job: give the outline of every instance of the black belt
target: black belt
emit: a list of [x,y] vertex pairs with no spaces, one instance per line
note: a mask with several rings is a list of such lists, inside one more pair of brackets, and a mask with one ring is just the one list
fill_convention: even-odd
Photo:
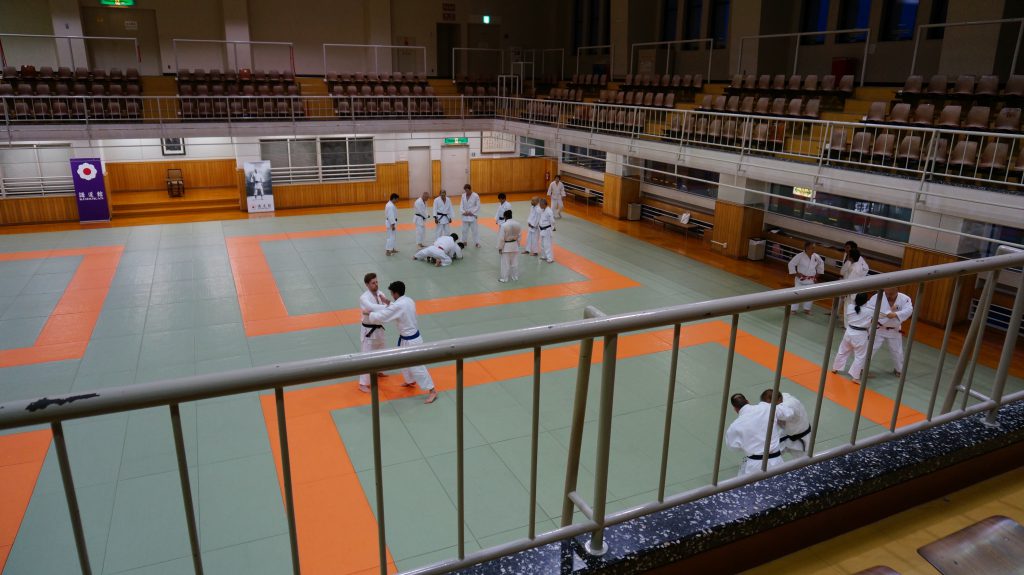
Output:
[[425,221],[427,217],[421,214],[418,214],[418,213],[414,215],[417,217],[423,218]]
[[451,219],[447,213],[439,213],[435,215],[435,220],[440,221],[440,218],[447,218],[450,223]]
[[849,325],[848,326],[846,326],[850,328],[859,331],[868,331],[868,328],[864,327],[860,327]]
[[892,327],[888,327],[879,325],[878,328],[880,329],[887,330],[900,331],[900,328]]
[[365,337],[371,337],[376,330],[379,329],[385,331],[384,325],[378,325],[362,323],[362,327],[369,329]]
[[550,226],[542,226],[538,229],[543,230],[550,229],[552,226],[548,225]]
[[534,225],[528,224],[528,227],[532,229],[536,229],[536,226]]
[[785,440],[796,441],[802,440],[805,437],[812,431],[809,425],[808,428],[801,432],[793,435],[784,436],[779,440],[781,441]]
[[505,243],[517,243],[518,241],[518,239],[513,239],[509,240],[505,240]]
[[[763,455],[759,454],[757,455],[748,455],[748,459],[752,460],[759,461],[764,459]],[[782,456],[781,455],[781,452],[773,452],[768,455],[769,460],[770,459]]]

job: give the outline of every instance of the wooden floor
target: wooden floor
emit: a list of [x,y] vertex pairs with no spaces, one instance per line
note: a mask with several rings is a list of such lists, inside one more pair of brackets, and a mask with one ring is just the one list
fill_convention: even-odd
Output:
[[236,187],[218,187],[220,188],[188,189],[181,197],[169,197],[165,190],[156,190],[111,193],[112,214],[116,218],[132,217],[132,223],[137,223],[140,217],[159,217],[184,214],[207,214],[219,216],[224,211],[239,211],[239,195]]
[[[567,198],[566,212],[575,216],[631,236],[763,285],[770,290],[792,286],[792,280],[783,264],[767,260],[762,262],[731,259],[712,252],[706,240],[666,229],[651,221],[626,221],[603,215],[600,206],[587,204]],[[242,219],[253,217],[267,217],[267,214],[250,215],[235,208],[193,213],[172,213],[116,218],[108,223],[86,224],[72,222],[26,225],[0,226],[0,234],[33,233],[99,228]],[[274,212],[273,217],[284,217],[330,213],[346,213],[373,210],[376,206],[363,204],[329,207],[292,209]],[[997,365],[1002,345],[1002,333],[987,329],[979,357],[982,364],[993,368]],[[943,329],[921,323],[918,327],[916,340],[936,348],[941,346]],[[1024,340],[1018,339],[1010,370],[1011,376],[1024,377]],[[950,351],[961,348],[966,330],[966,322],[955,329],[950,340]],[[532,194],[509,194],[509,201],[527,201]],[[397,202],[400,208],[411,208],[414,200],[404,199]],[[818,302],[821,309],[827,309],[829,302]],[[652,308],[661,302],[651,302]]]

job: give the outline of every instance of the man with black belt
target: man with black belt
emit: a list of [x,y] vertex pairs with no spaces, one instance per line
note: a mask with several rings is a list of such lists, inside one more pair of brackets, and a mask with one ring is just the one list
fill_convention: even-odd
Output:
[[[398,348],[424,344],[418,328],[415,302],[405,295],[406,288],[404,282],[396,281],[388,285],[394,301],[382,310],[372,312],[369,318],[370,322],[382,324],[389,321],[395,322],[399,332]],[[432,377],[425,366],[421,365],[403,369],[404,387],[418,386],[427,393],[424,403],[429,404],[434,402],[438,397]]]
[[507,201],[507,197],[505,193],[499,193],[497,197],[499,203],[495,216],[495,223],[499,226],[503,223],[505,212],[511,210],[512,208],[511,204]]
[[498,232],[498,249],[500,260],[500,276],[498,281],[502,283],[518,280],[518,259],[520,248],[521,224],[512,218],[512,210],[507,210],[504,215],[504,221],[501,225]]
[[[385,349],[386,341],[384,326],[377,323],[370,322],[369,317],[370,313],[386,309],[389,301],[379,289],[379,282],[376,273],[371,272],[364,275],[364,285],[368,288],[360,297],[360,307],[362,315],[362,322],[360,342],[362,352]],[[360,376],[359,390],[363,392],[370,392],[370,374],[364,374]]]
[[535,196],[530,199],[531,206],[527,221],[528,229],[526,244],[526,253],[534,256],[538,255],[539,232],[538,225],[540,217],[539,198]]
[[451,202],[447,197],[446,190],[441,189],[439,197],[435,198],[433,205],[433,215],[436,225],[436,232],[435,239],[450,235],[450,225],[452,221],[452,206]]
[[416,236],[417,248],[422,249],[425,245],[425,233],[427,220],[429,217],[429,210],[427,206],[427,202],[429,198],[429,192],[423,192],[421,196],[414,203],[414,220],[416,231]]
[[[730,401],[738,416],[726,431],[726,444],[730,447],[741,451],[745,457],[740,465],[737,477],[759,473],[764,456],[764,444],[768,426],[771,405],[767,403],[750,404],[743,394],[738,393],[731,396]],[[767,465],[768,469],[781,465],[783,461],[781,456],[780,443],[781,432],[777,420],[791,415],[787,408],[780,405],[776,407],[775,420],[772,424]]]
[[[893,372],[896,377],[900,377],[904,359],[902,335],[902,324],[913,314],[913,306],[911,298],[894,287],[884,288],[873,350],[873,354],[878,352],[884,341],[887,345],[893,364]],[[873,306],[868,307],[873,310]],[[873,297],[871,302],[875,301]]]
[[548,207],[546,198],[541,197],[539,201],[540,212],[538,218],[538,230],[539,234],[541,259],[549,263],[554,263],[553,246],[553,235],[555,220],[552,210]]
[[[807,451],[807,443],[811,429],[805,408],[798,398],[786,392],[774,393],[774,401],[778,404],[777,413],[780,408],[784,407],[785,411],[792,412],[778,418],[781,425],[783,434],[780,440],[781,449],[802,453]],[[761,401],[771,404],[773,397],[773,389],[766,389],[761,395]]]

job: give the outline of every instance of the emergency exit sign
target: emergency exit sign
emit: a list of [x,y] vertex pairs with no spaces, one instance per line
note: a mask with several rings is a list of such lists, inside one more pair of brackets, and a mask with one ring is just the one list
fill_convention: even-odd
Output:
[[100,0],[100,4],[106,6],[121,6],[119,7],[134,6],[135,4],[135,0]]
[[468,137],[448,137],[444,138],[444,145],[469,144]]

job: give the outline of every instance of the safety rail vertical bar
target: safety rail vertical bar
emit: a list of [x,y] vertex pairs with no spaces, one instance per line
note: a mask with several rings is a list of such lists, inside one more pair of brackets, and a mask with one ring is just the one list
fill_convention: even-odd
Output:
[[961,410],[965,410],[971,393],[976,368],[984,335],[988,321],[987,322],[995,287],[998,284],[1000,271],[997,270],[991,273],[989,280],[994,288],[985,300],[983,310],[980,306],[975,312],[980,318],[978,330],[970,360],[966,384],[962,386],[964,389]]
[[534,347],[532,412],[531,441],[531,463],[529,525],[529,538],[534,540],[536,533],[537,482],[538,470],[539,429],[541,378],[541,347]]
[[825,349],[819,377],[819,382],[813,419],[811,425],[811,433],[809,438],[807,452],[809,457],[813,457],[821,411],[828,374],[830,370],[831,354],[834,341],[834,331],[837,324],[839,315],[845,311],[840,312],[840,304],[845,298],[838,296],[833,298],[825,343]]
[[196,523],[195,512],[182,428],[179,404],[173,403],[169,405],[180,482],[193,565],[196,575],[202,575],[204,571],[202,563],[201,550]]
[[762,472],[766,472],[770,454],[770,446],[772,434],[776,427],[775,416],[778,404],[775,400],[779,393],[785,356],[785,351],[788,338],[788,333],[789,325],[792,313],[792,306],[787,306],[784,306],[784,313],[779,342],[777,356],[776,369],[773,377],[772,400],[770,404],[768,423],[765,434],[765,439],[762,452],[761,468]]
[[658,495],[658,501],[663,503],[666,485],[667,469],[673,412],[681,330],[681,324],[675,324],[673,331],[673,344],[666,404],[663,440]]
[[567,460],[565,484],[564,485],[561,527],[565,527],[571,524],[574,511],[574,505],[568,495],[576,490],[577,485],[582,437],[588,397],[590,373],[593,348],[593,338],[588,338],[581,341],[580,346],[571,426]]
[[996,373],[991,394],[991,399],[996,402],[996,407],[989,411],[984,421],[988,425],[995,425],[998,412],[998,407],[1002,402],[1007,376],[1020,329],[1022,314],[1024,310],[1024,272],[1021,272],[1021,276],[1013,306]]
[[717,486],[720,474],[719,470],[721,462],[721,455],[724,441],[725,423],[729,402],[731,382],[739,320],[739,314],[732,314],[728,352],[726,363],[719,423],[717,433],[717,439],[714,465],[712,473],[712,485]]
[[927,420],[930,422],[933,416],[944,365],[956,314],[956,305],[964,282],[965,276],[957,276],[952,296],[948,308],[949,309],[942,342],[940,346],[938,363],[929,402],[927,413]]
[[285,500],[285,507],[289,531],[289,538],[293,571],[295,575],[301,573],[295,514],[292,476],[290,460],[290,447],[288,439],[284,394],[284,388],[279,386],[274,390],[279,442],[281,457],[282,474]]
[[[911,354],[913,347],[920,310],[922,306],[915,305],[912,313],[911,322],[908,333],[907,344],[902,365],[898,367],[900,373],[898,386],[894,400],[894,405],[889,428],[890,431],[895,431],[899,410],[900,408],[909,366]],[[918,286],[913,302],[920,302],[925,289],[925,285],[922,281]],[[902,332],[898,336],[902,338]]]
[[609,548],[604,541],[604,529],[606,514],[607,486],[611,439],[612,411],[613,407],[618,335],[613,334],[604,336],[604,344],[602,364],[601,394],[599,407],[597,449],[595,469],[595,482],[593,512],[593,519],[597,526],[591,538],[585,545],[586,551],[592,555],[599,556],[604,555]]
[[465,469],[464,452],[464,359],[456,359],[456,448],[457,470],[457,527],[458,541],[457,546],[459,559],[463,559],[465,555],[465,518],[465,511],[464,474]]
[[[986,280],[979,303],[969,327],[951,379],[943,405],[941,413],[945,414],[951,411],[955,402],[958,389],[973,354],[967,350],[978,341],[980,331],[983,330],[982,325],[985,321],[998,275],[988,271],[989,275]],[[954,306],[957,302],[951,302]]]
[[50,424],[57,455],[59,467],[72,526],[79,562],[83,575],[91,575],[91,565],[89,560],[80,511],[75,490],[63,429],[61,421],[55,421]]
[[373,446],[375,493],[377,517],[378,535],[379,569],[381,575],[387,575],[387,559],[385,513],[384,502],[380,418],[379,375],[373,370],[370,374],[371,400],[371,413]]
[[850,437],[850,444],[856,444],[859,427],[868,380],[870,364],[873,353],[873,346],[876,335],[878,318],[879,318],[882,298],[884,297],[883,291],[880,289],[875,297],[875,308],[873,312],[871,324],[868,334],[867,346],[864,364],[859,375],[860,379],[857,405],[855,411],[853,424]]

